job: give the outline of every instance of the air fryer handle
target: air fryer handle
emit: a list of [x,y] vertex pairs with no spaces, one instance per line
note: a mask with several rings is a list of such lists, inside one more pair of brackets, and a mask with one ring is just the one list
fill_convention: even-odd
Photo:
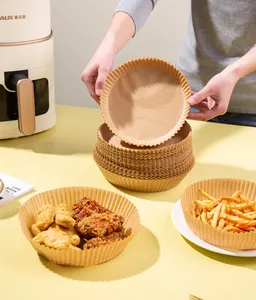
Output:
[[26,78],[20,78],[16,83],[17,98],[18,110],[18,124],[20,132],[24,134],[25,135],[30,135],[34,133],[36,125],[35,124],[35,108],[34,87],[33,83],[30,79]]

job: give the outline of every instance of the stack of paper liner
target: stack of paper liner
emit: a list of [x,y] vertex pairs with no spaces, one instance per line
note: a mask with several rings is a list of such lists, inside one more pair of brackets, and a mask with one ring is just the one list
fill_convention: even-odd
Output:
[[106,179],[111,183],[125,189],[142,192],[158,192],[168,190],[178,185],[191,170],[195,164],[192,146],[192,135],[191,128],[186,121],[189,110],[187,100],[191,94],[191,89],[185,77],[170,63],[154,58],[139,58],[126,63],[113,70],[107,79],[105,89],[101,99],[101,109],[105,123],[98,130],[97,142],[94,151],[94,159]]
[[[23,233],[38,253],[50,261],[61,265],[76,266],[90,266],[103,263],[112,259],[122,252],[136,234],[140,227],[140,219],[139,214],[135,206],[126,198],[116,193],[99,189],[87,187],[68,187],[48,191],[37,194],[27,201],[21,208],[19,212],[19,217]],[[83,196],[96,201],[103,206],[124,217],[125,221],[124,226],[126,236],[123,240],[117,241],[107,245],[87,250],[76,250],[72,249],[62,250],[56,250],[49,248],[34,241],[30,230],[31,225],[35,223],[37,212],[40,207],[45,204],[51,204],[55,206],[62,203],[66,204],[69,210],[72,211],[72,205],[77,203]]]
[[210,179],[194,183],[185,190],[181,200],[184,216],[187,223],[191,230],[201,239],[217,247],[229,250],[249,250],[256,249],[256,231],[244,232],[228,232],[224,230],[216,228],[204,223],[197,219],[192,215],[192,211],[194,208],[194,200],[199,200],[203,199],[198,189],[202,189],[213,197],[218,198],[225,196],[231,196],[236,191],[240,191],[245,196],[254,202],[256,199],[256,182],[251,182],[246,180],[226,178],[219,178],[217,179]]

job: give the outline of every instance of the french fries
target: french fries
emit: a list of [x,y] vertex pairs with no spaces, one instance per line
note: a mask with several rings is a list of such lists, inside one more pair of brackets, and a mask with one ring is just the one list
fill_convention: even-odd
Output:
[[201,195],[204,199],[199,201],[198,199],[194,201],[195,206],[192,212],[193,216],[202,222],[216,228],[224,230],[228,232],[239,232],[237,233],[245,232],[256,231],[256,202],[249,199],[245,196],[239,191],[234,192],[232,196],[223,196],[219,198],[216,198],[210,195],[201,189],[199,191]]

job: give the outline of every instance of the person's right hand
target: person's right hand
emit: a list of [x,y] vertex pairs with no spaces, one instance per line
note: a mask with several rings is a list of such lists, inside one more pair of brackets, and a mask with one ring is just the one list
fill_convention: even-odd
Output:
[[93,99],[98,103],[100,102],[100,96],[104,89],[106,79],[109,74],[112,70],[114,63],[115,56],[134,35],[136,30],[134,20],[127,13],[123,12],[118,12],[114,14],[114,15],[109,29],[102,41],[98,49],[84,70],[81,76],[82,81],[84,82],[89,92]]
[[85,68],[81,75],[81,79],[85,84],[90,94],[97,103],[99,104],[100,95],[101,95],[104,89],[106,79],[113,67],[115,55],[110,51],[104,51],[104,49],[98,49],[98,50]]

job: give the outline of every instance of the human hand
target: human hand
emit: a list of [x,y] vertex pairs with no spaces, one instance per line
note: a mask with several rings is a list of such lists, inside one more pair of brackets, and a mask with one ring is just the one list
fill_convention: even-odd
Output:
[[88,64],[85,68],[81,75],[81,79],[85,84],[90,94],[95,101],[99,104],[99,99],[104,89],[106,79],[113,67],[115,57],[114,52],[110,51],[104,51],[104,49],[99,48]]
[[199,112],[190,112],[187,118],[191,119],[203,121],[207,121],[217,116],[225,114],[227,111],[232,93],[235,86],[238,80],[235,75],[227,70],[226,70],[214,76],[206,85],[202,90],[196,93],[193,92],[191,97],[188,99],[188,103],[194,107],[200,110]]

